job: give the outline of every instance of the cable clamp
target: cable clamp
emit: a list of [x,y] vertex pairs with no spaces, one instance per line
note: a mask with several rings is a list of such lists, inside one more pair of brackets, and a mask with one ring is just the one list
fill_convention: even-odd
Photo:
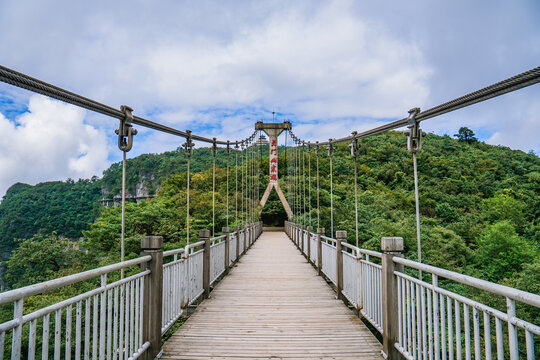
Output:
[[214,136],[212,146],[212,153],[213,157],[216,157],[217,152],[217,148],[216,139]]
[[351,151],[351,155],[354,159],[355,158],[358,156],[359,152],[359,148],[358,139],[356,138],[357,132],[358,131],[354,131],[352,132],[353,138],[350,145],[349,146]]
[[125,105],[121,105],[121,111],[124,115],[124,118],[120,119],[120,123],[119,128],[114,131],[118,136],[118,145],[119,149],[125,152],[129,152],[133,145],[133,136],[137,134],[137,130],[132,127],[133,116],[132,113],[133,109]]
[[328,156],[331,157],[333,156],[334,148],[332,143],[333,139],[331,138],[329,139],[328,152]]
[[228,156],[230,153],[230,142],[231,141],[227,140],[227,143],[226,152]]
[[192,156],[193,152],[193,148],[194,144],[192,141],[192,139],[191,130],[186,130],[187,135],[186,140],[186,141],[183,145],[185,152],[185,153],[188,158]]
[[419,152],[422,147],[422,137],[426,135],[421,129],[419,125],[419,121],[415,118],[420,112],[420,108],[414,108],[408,111],[409,115],[407,119],[408,125],[407,124],[408,130],[404,130],[404,134],[408,137],[408,141],[407,145],[408,151],[414,154]]

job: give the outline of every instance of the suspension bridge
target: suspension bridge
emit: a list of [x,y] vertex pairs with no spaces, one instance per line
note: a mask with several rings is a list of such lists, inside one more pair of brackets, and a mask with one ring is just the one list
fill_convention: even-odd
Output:
[[[241,140],[212,139],[176,129],[133,115],[129,106],[116,109],[0,65],[0,80],[119,120],[118,145],[123,154],[121,261],[111,265],[0,293],[0,305],[13,305],[13,317],[0,325],[0,358],[51,359],[246,359],[269,358],[306,359],[407,359],[440,360],[525,358],[532,360],[538,356],[540,325],[521,319],[519,309],[524,305],[540,308],[540,296],[422,263],[420,242],[417,262],[403,257],[403,238],[381,237],[380,251],[363,250],[358,243],[358,225],[355,244],[347,243],[347,233],[334,226],[332,157],[337,143],[350,143],[352,158],[359,157],[358,139],[407,126],[407,147],[412,156],[415,180],[417,239],[421,239],[416,155],[422,148],[421,122],[452,111],[538,83],[540,79],[540,68],[536,68],[424,111],[414,107],[404,118],[370,130],[323,142],[308,141],[295,135],[290,122],[276,123],[257,122],[252,136]],[[194,243],[187,225],[185,248],[164,251],[162,236],[143,236],[139,258],[124,260],[126,179],[125,175],[126,153],[131,149],[136,131],[132,125],[143,126],[185,139],[183,146],[188,161],[187,180],[186,224],[190,224],[190,161],[195,141],[211,144],[213,159],[213,195],[212,228],[200,230]],[[216,155],[218,147],[225,147],[227,159],[227,203],[229,199],[229,156],[233,152],[235,161],[235,194],[242,193],[240,218],[235,214],[234,227],[215,228]],[[25,299],[88,281],[94,281],[94,289],[37,309],[25,307]],[[319,159],[328,155],[330,168],[330,230],[320,227],[319,178]],[[272,191],[276,192],[288,218],[280,231],[264,231],[259,216]],[[269,168],[267,189],[261,197],[255,163],[262,157],[255,147],[261,130],[269,136]],[[439,281],[469,286],[506,302],[505,311],[461,295]],[[284,193],[278,178],[278,135],[284,131],[292,140],[287,157],[292,157]],[[316,165],[316,183],[312,185],[312,160]],[[358,224],[357,187],[355,183],[356,224]],[[316,208],[312,209],[312,197],[316,198]]]

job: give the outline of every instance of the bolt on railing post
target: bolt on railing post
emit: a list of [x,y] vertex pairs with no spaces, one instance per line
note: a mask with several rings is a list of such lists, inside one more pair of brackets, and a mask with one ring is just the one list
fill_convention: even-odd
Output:
[[336,233],[336,291],[338,299],[343,299],[343,293],[342,295],[343,287],[343,264],[342,241],[346,241],[347,236],[347,232],[342,230],[337,230]]
[[224,261],[225,269],[225,274],[228,274],[229,270],[230,256],[230,228],[228,227],[223,227],[222,230],[223,235],[225,235],[225,257]]
[[204,298],[208,298],[210,294],[210,263],[211,259],[210,254],[211,243],[210,238],[210,231],[205,229],[199,231],[199,241],[204,241],[203,264],[203,280]]
[[235,226],[234,229],[236,241],[236,254],[235,261],[237,262],[239,258],[240,253],[239,252],[240,239],[239,232],[240,227],[239,226]]
[[398,301],[397,278],[394,273],[396,271],[403,271],[403,266],[395,263],[393,260],[394,257],[402,257],[403,247],[403,238],[399,237],[383,237],[381,241],[381,248],[383,253],[382,258],[382,302],[383,324],[383,351],[387,359],[393,360],[402,358],[400,354],[394,345],[398,341],[399,327],[398,317],[399,317]]
[[325,228],[317,228],[317,255],[318,275],[322,277],[322,242],[321,235],[322,237],[325,233]]
[[310,258],[311,250],[311,234],[313,231],[313,227],[311,226],[307,226],[307,259],[310,264],[311,262],[311,256]]
[[151,360],[155,359],[161,349],[162,303],[163,271],[163,238],[160,236],[143,236],[141,239],[141,256],[151,255],[152,259],[149,262],[141,264],[141,271],[150,270],[150,274],[144,277],[143,310],[142,328],[143,342],[149,341],[150,347],[142,354],[142,359]]

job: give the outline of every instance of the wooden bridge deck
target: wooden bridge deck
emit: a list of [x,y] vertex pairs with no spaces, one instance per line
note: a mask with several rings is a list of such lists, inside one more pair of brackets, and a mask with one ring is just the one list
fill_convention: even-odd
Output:
[[194,313],[165,344],[162,359],[267,359],[380,359],[381,345],[354,313],[347,308],[342,301],[337,300],[333,291],[299,252],[283,232],[265,232],[241,260],[211,293],[211,298],[202,302]]

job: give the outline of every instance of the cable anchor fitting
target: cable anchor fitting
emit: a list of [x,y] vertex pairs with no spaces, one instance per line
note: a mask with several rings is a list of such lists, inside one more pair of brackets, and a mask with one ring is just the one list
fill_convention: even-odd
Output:
[[185,153],[188,158],[192,156],[193,152],[193,148],[194,144],[192,141],[191,130],[186,130],[187,137],[186,138],[186,142],[182,145],[184,148]]
[[421,129],[419,125],[420,122],[415,118],[420,112],[420,108],[414,108],[408,111],[409,115],[407,119],[408,123],[408,130],[405,130],[404,133],[408,137],[408,141],[407,145],[408,151],[414,154],[419,152],[422,147],[422,137],[426,135]]
[[349,146],[351,151],[351,155],[354,159],[355,158],[358,156],[359,152],[359,146],[358,141],[357,137],[356,139],[357,131],[353,131],[352,134],[353,138],[350,145]]
[[121,111],[124,115],[124,118],[120,119],[120,123],[119,128],[114,131],[118,136],[118,146],[121,151],[128,152],[132,149],[133,143],[133,136],[139,132],[132,127],[133,116],[132,113],[133,109],[125,105],[121,105]]
[[213,157],[216,157],[217,151],[217,146],[216,139],[214,136],[212,146],[212,153]]
[[331,138],[329,139],[328,150],[328,156],[331,157],[333,156],[334,149],[333,144],[333,139]]

